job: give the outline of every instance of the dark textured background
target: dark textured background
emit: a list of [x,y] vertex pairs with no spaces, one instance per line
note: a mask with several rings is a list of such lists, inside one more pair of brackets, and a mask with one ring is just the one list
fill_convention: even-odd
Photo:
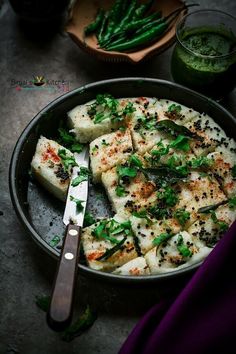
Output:
[[[32,75],[42,75],[51,80],[67,80],[71,90],[84,84],[102,79],[126,76],[144,76],[171,80],[169,69],[172,47],[164,53],[136,66],[100,62],[84,53],[64,34],[57,34],[51,39],[48,35],[45,41],[36,39],[21,27],[7,1],[0,1],[0,97],[1,101],[0,110],[1,127],[0,142],[0,209],[3,213],[0,218],[0,354],[12,353],[31,354],[73,354],[77,353],[88,354],[110,354],[117,353],[118,349],[140,316],[164,294],[175,290],[182,284],[158,284],[147,287],[137,287],[133,288],[103,283],[79,276],[77,290],[76,314],[89,302],[99,312],[98,319],[90,330],[70,343],[62,342],[57,334],[47,328],[44,314],[35,306],[35,295],[49,294],[55,270],[55,262],[43,253],[25,233],[14,212],[10,199],[8,185],[8,170],[10,158],[17,139],[26,125],[39,110],[62,93],[58,89],[54,92],[25,90],[17,91],[12,85],[12,80],[32,79]],[[207,1],[200,0],[201,7],[219,9],[236,15],[236,2],[227,0]],[[222,104],[236,115],[236,90]]]

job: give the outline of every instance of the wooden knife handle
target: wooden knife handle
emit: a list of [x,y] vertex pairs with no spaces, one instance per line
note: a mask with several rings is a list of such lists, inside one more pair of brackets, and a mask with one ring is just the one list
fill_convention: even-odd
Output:
[[70,322],[72,317],[72,313],[74,293],[74,289],[75,285],[78,266],[79,255],[80,237],[80,233],[81,229],[78,225],[69,224],[66,229],[66,233],[58,266],[57,272],[54,283],[50,306],[47,316],[47,320],[48,324],[52,329],[56,331],[60,331],[66,328]]

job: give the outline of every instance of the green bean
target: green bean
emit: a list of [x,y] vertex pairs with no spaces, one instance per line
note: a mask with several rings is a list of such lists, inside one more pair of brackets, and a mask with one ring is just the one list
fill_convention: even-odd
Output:
[[91,34],[91,33],[95,32],[101,23],[104,16],[104,10],[100,9],[99,10],[94,22],[90,23],[85,29],[84,31],[85,35]]
[[164,21],[158,25],[154,27],[149,31],[142,34],[132,39],[122,43],[118,44],[113,44],[107,47],[106,49],[110,51],[125,51],[129,50],[134,49],[139,46],[145,44],[152,41],[158,37],[163,34],[168,27],[168,23]]

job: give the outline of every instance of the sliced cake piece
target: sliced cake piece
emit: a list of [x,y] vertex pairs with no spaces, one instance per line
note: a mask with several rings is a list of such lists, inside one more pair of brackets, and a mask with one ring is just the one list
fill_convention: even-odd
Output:
[[189,228],[187,231],[192,236],[194,240],[200,240],[204,244],[209,247],[214,247],[218,241],[224,234],[236,218],[236,205],[234,206],[229,204],[220,206],[215,210],[212,210],[207,213],[201,214],[201,218],[196,220]]
[[94,140],[90,144],[90,152],[91,166],[93,177],[94,182],[96,183],[101,181],[101,174],[106,171],[119,164],[122,160],[126,160],[132,153],[133,149],[132,145],[132,141],[129,129],[124,130],[126,131],[118,131],[108,134],[102,136]]
[[192,119],[184,125],[192,132],[196,134],[202,138],[203,140],[195,139],[191,142],[191,146],[194,152],[198,156],[206,155],[210,152],[214,151],[217,146],[223,142],[227,138],[225,132],[220,127],[212,118],[205,114],[203,114]]
[[177,220],[173,219],[156,220],[150,217],[146,218],[145,217],[141,218],[137,216],[130,216],[130,220],[134,234],[138,238],[140,247],[143,255],[156,245],[153,242],[155,238],[162,234],[167,232],[175,234],[179,232],[181,228]]
[[[152,182],[147,180],[142,172],[135,170],[134,168],[125,167],[125,164],[120,166],[114,167],[106,172],[102,173],[102,182],[105,188],[113,209],[116,213],[117,212],[125,211],[129,213],[133,210],[133,207],[142,204],[146,204],[155,202],[157,198],[154,192],[155,188],[155,184]],[[128,174],[132,172],[133,173],[132,177],[124,176],[120,178],[121,172],[122,167],[125,172],[127,168]]]
[[130,275],[135,276],[146,275],[150,274],[150,271],[148,266],[144,257],[138,257],[128,262],[122,266],[116,269],[113,273],[119,275]]
[[201,242],[195,243],[192,237],[189,233],[185,231],[181,231],[181,232],[171,237],[164,240],[157,246],[150,250],[145,256],[146,261],[149,267],[152,274],[158,274],[162,273],[171,272],[182,268],[187,267],[193,264],[201,261],[210,253],[212,249],[205,246]]
[[179,200],[174,209],[183,209],[190,213],[190,218],[186,224],[186,227],[190,226],[199,216],[198,213],[198,209],[204,207],[215,204],[219,203],[227,199],[225,195],[221,189],[219,184],[213,176],[209,177],[208,175],[197,172],[190,172],[187,182],[181,182],[178,187],[178,198]]
[[[65,201],[69,184],[69,180],[71,175],[71,171],[70,164],[66,163],[66,168],[62,156],[70,159],[64,159],[65,162],[71,162],[73,165],[73,154],[68,150],[54,141],[41,136],[37,143],[36,150],[31,163],[31,167],[32,173],[36,180],[37,180],[50,192],[60,200]],[[63,153],[59,157],[60,151]]]
[[89,266],[90,267],[97,270],[107,271],[111,271],[120,266],[139,256],[136,251],[129,221],[123,219],[123,217],[117,215],[110,219],[105,219],[88,227],[83,229],[82,234],[82,244],[86,260]]

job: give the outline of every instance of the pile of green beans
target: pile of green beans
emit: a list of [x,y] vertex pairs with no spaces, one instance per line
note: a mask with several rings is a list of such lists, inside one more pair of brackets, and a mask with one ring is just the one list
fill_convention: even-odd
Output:
[[116,0],[109,11],[104,11],[103,9],[99,9],[95,20],[84,29],[85,36],[96,34],[98,42],[100,48],[110,51],[129,52],[136,50],[147,45],[156,40],[166,32],[171,24],[183,10],[197,4],[184,5],[171,13],[167,16],[163,17],[161,11],[151,12],[152,5],[155,0],[149,0],[143,4],[138,4],[136,0],[126,1],[128,0]]

